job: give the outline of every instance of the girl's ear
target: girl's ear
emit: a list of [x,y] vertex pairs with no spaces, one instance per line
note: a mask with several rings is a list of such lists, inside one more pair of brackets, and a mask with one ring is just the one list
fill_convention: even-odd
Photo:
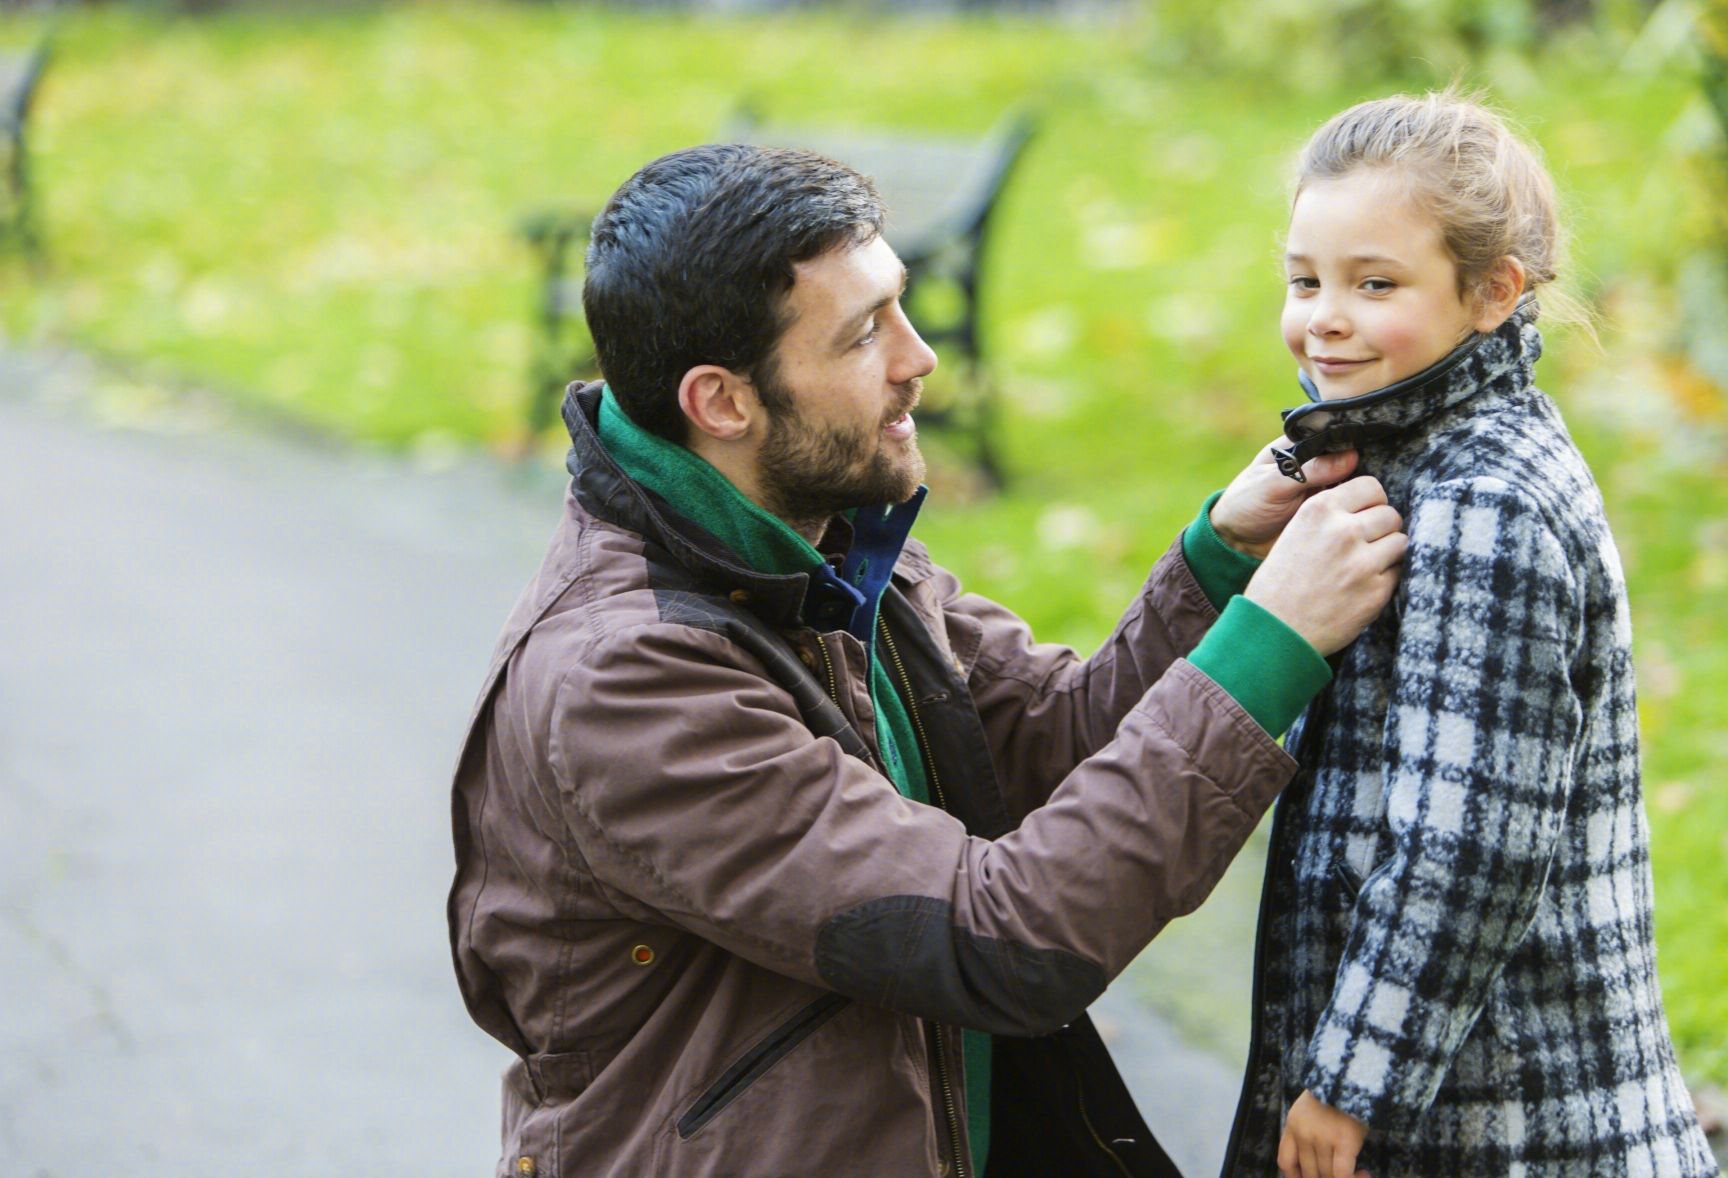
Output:
[[1477,315],[1474,325],[1478,332],[1487,333],[1497,329],[1511,314],[1525,290],[1527,281],[1525,269],[1516,257],[1507,256],[1501,258],[1484,276],[1475,293]]

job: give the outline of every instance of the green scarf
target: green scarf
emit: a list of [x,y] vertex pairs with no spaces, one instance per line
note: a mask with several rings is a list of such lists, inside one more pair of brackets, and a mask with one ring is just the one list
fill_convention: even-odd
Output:
[[[597,432],[604,447],[632,479],[661,497],[714,536],[753,570],[768,575],[806,574],[825,562],[822,554],[783,521],[753,502],[716,468],[690,450],[643,430],[626,415],[608,386],[602,394]],[[870,695],[876,715],[878,742],[889,778],[902,795],[928,805],[928,783],[920,745],[905,702],[891,676],[890,660],[880,648],[870,659]],[[984,1173],[989,1139],[990,1035],[966,1029],[964,1033],[968,1123],[975,1172]],[[875,617],[880,600],[865,603]],[[878,622],[876,646],[882,647]]]

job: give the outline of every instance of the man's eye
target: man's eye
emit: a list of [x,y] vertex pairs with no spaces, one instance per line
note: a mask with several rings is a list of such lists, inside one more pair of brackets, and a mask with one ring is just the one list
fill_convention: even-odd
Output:
[[878,325],[873,322],[868,325],[865,334],[858,340],[858,346],[863,346],[874,342],[877,337],[878,331]]
[[1369,278],[1362,283],[1363,288],[1372,293],[1385,293],[1395,289],[1396,284],[1389,280],[1381,278]]

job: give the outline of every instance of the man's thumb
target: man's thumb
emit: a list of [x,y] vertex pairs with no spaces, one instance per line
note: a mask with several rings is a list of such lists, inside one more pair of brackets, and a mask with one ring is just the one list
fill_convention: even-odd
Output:
[[1359,463],[1359,455],[1354,449],[1318,456],[1304,464],[1303,470],[1310,485],[1317,489],[1341,482],[1353,472]]

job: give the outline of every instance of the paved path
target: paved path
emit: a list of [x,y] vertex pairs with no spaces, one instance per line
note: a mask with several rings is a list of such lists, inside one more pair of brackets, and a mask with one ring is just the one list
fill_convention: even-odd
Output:
[[[451,868],[446,781],[461,726],[496,631],[552,528],[562,484],[555,467],[528,478],[477,464],[438,470],[225,426],[213,429],[198,406],[147,407],[148,395],[109,392],[82,361],[0,355],[0,1173],[11,1178],[184,1175],[218,1168],[259,1178],[375,1172],[428,1177],[489,1174],[497,1146],[497,1075],[507,1056],[467,1021],[450,972],[441,907]],[[1214,1173],[1235,1090],[1235,1068],[1187,1048],[1120,987],[1096,1011],[1154,1124],[1192,1175]]]

